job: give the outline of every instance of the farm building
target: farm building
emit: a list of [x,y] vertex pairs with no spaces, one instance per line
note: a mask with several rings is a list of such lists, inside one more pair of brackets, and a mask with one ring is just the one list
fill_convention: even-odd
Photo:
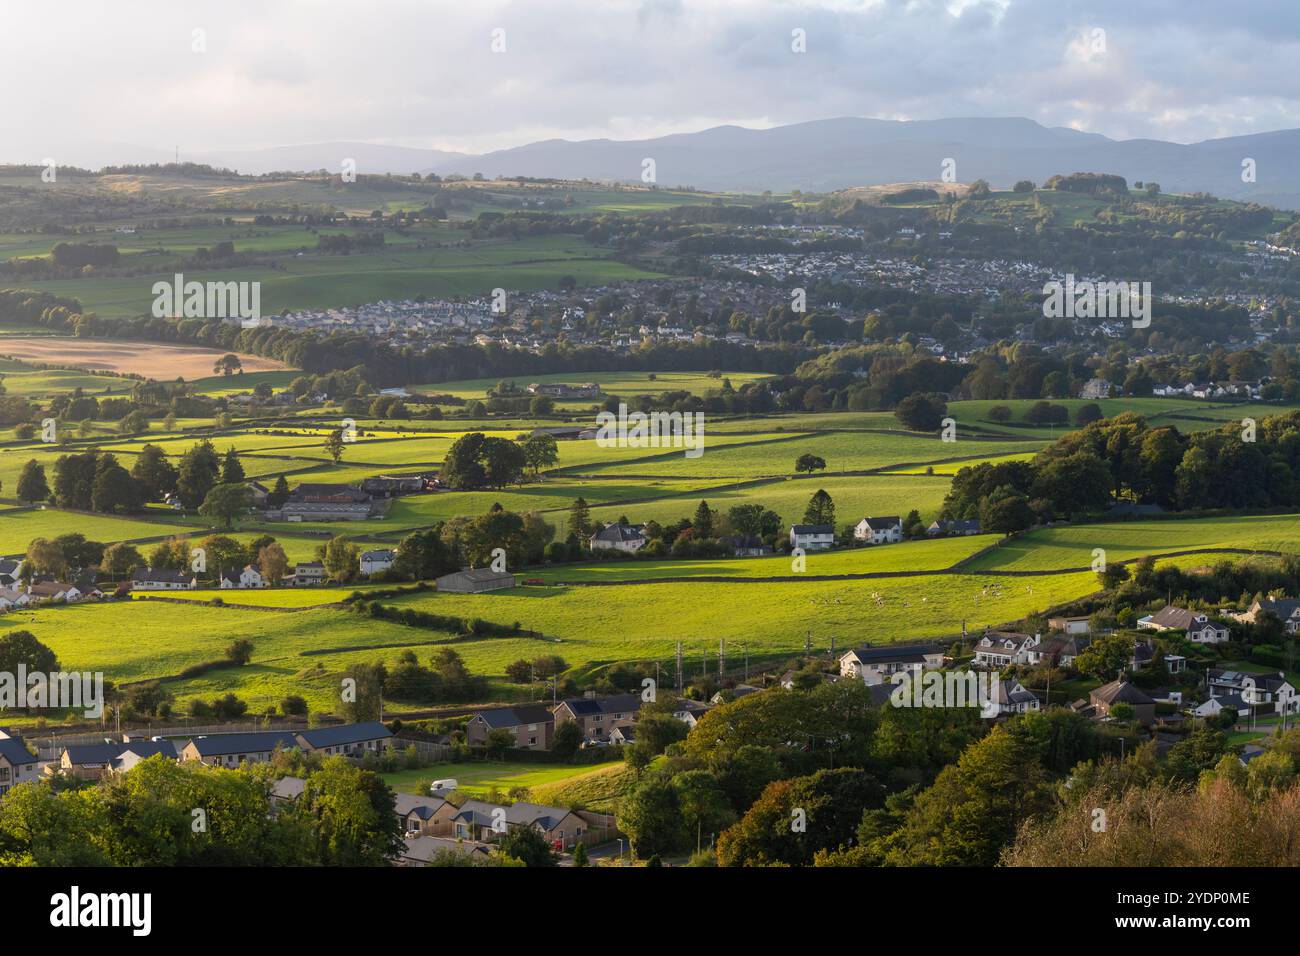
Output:
[[479,593],[516,587],[516,576],[507,572],[497,572],[487,568],[470,568],[438,577],[435,582],[438,590],[447,593]]

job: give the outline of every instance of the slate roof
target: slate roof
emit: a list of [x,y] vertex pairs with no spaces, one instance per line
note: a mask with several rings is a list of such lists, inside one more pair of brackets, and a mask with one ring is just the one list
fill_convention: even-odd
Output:
[[379,739],[389,739],[394,735],[379,721],[371,721],[362,723],[312,729],[298,732],[298,736],[302,737],[312,747],[319,748],[345,745]]
[[1143,705],[1154,705],[1154,700],[1136,686],[1126,681],[1115,680],[1092,691],[1092,697],[1108,705],[1120,702],[1138,706]]
[[623,525],[616,523],[606,527],[592,536],[591,541],[622,542],[631,542],[645,539],[644,525]]
[[192,743],[201,757],[220,756],[236,754],[268,752],[279,746],[283,749],[297,748],[298,744],[292,733],[271,731],[237,734],[220,734],[193,738]]
[[546,706],[538,704],[512,707],[495,708],[477,712],[475,716],[481,717],[491,729],[509,728],[528,724],[553,722],[554,716]]
[[820,524],[797,524],[792,526],[793,533],[800,535],[817,535],[834,534],[834,528],[832,525]]
[[447,804],[446,800],[437,797],[400,793],[396,793],[394,807],[396,814],[403,817],[413,814],[423,820],[428,820],[440,809]]
[[590,716],[602,714],[635,712],[639,710],[642,702],[640,693],[632,693],[591,698],[569,698],[562,701],[575,716]]
[[37,763],[39,759],[28,751],[21,736],[0,737],[0,757],[4,757],[11,765],[23,765]]

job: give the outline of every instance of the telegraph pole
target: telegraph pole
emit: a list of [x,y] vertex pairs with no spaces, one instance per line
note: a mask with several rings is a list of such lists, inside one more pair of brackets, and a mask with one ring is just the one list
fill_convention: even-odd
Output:
[[676,688],[679,695],[683,692],[683,660],[682,641],[677,641],[676,646]]

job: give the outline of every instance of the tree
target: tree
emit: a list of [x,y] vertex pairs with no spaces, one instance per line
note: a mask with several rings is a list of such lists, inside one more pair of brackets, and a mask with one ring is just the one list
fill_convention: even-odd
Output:
[[334,464],[338,464],[342,458],[345,446],[343,431],[342,429],[335,429],[329,433],[323,446],[326,452],[330,457]]
[[701,500],[696,510],[692,522],[693,540],[703,540],[710,539],[715,536],[714,527],[714,513],[705,501]]
[[543,834],[532,826],[515,826],[507,828],[506,832],[498,837],[496,844],[497,851],[507,857],[518,860],[528,867],[551,867],[556,865],[557,860],[555,855]]
[[834,527],[835,521],[835,509],[833,499],[824,489],[820,489],[811,497],[803,517],[803,523],[810,524],[828,525]]
[[572,855],[572,866],[578,868],[587,867],[589,864],[589,856],[585,844],[578,843]]
[[485,488],[501,488],[521,481],[525,465],[525,455],[523,447],[509,439],[472,432],[455,441],[444,457],[441,476],[448,486],[457,490],[475,490]]
[[276,542],[262,546],[257,553],[257,562],[260,573],[271,585],[278,585],[288,572],[289,562],[283,547]]
[[205,517],[222,519],[226,529],[231,528],[235,519],[247,515],[253,506],[252,490],[245,484],[220,484],[213,487],[208,493],[199,509],[199,513]]
[[32,503],[49,500],[50,490],[46,478],[44,467],[37,461],[33,459],[26,462],[21,471],[18,480],[16,490],[17,496],[20,500]]
[[[672,778],[672,786],[675,791],[688,839],[693,836],[697,847],[701,846],[704,837],[720,833],[732,824],[736,818],[726,794],[715,776],[707,770],[695,769],[680,773]],[[670,720],[676,720],[670,715],[661,715]],[[640,738],[640,730],[638,726],[638,743]]]
[[0,673],[16,675],[21,664],[28,673],[42,673],[49,674],[58,670],[58,663],[56,655],[50,648],[38,641],[31,632],[24,630],[15,630],[0,636]]
[[896,417],[908,429],[918,431],[937,431],[947,413],[946,399],[939,393],[915,393],[900,401],[895,412]]
[[224,653],[228,659],[242,666],[250,663],[254,647],[253,643],[245,638],[240,638],[231,643]]
[[322,561],[326,571],[333,580],[340,583],[351,582],[359,573],[359,565],[360,547],[341,536],[335,536],[324,546]]
[[803,454],[797,459],[795,465],[795,472],[811,474],[816,471],[825,470],[826,466],[826,462],[823,458],[810,454]]
[[223,460],[221,474],[221,483],[226,484],[235,484],[242,483],[245,479],[245,472],[239,460],[237,450],[232,446],[227,451]]
[[659,853],[671,853],[684,849],[689,843],[676,792],[669,781],[658,774],[648,774],[616,806],[616,821],[618,829],[627,835],[633,854],[644,858]]
[[568,526],[570,531],[580,537],[590,537],[593,531],[591,523],[589,506],[583,497],[579,497],[574,500],[570,508]]
[[176,485],[176,492],[185,508],[194,509],[200,507],[213,487],[217,484],[220,469],[218,456],[210,441],[205,440],[198,443],[185,453],[180,460]]
[[227,377],[237,372],[242,371],[242,362],[237,354],[231,353],[227,353],[220,358],[214,363],[213,370],[214,375],[219,375]]
[[514,732],[507,728],[497,728],[489,731],[485,740],[485,749],[486,755],[489,759],[496,758],[504,759],[505,755],[515,746],[516,740]]
[[105,550],[100,563],[100,571],[116,579],[129,575],[135,567],[142,566],[144,562],[138,550],[133,546],[124,542],[109,545]]
[[576,721],[569,720],[559,723],[555,729],[552,740],[552,751],[564,759],[572,759],[583,743],[583,732]]
[[278,475],[278,477],[271,491],[267,497],[267,504],[272,508],[281,508],[288,498],[290,493],[285,474]]
[[146,444],[141,449],[131,469],[131,476],[137,481],[145,501],[160,501],[177,489],[178,472],[169,462],[162,448],[153,444]]
[[394,812],[394,795],[377,773],[354,766],[343,757],[326,758],[319,770],[309,775],[302,794],[297,802],[299,812],[312,821],[320,863],[332,866],[389,866],[404,848],[401,822]]
[[559,460],[558,446],[555,437],[545,433],[531,436],[522,443],[525,462],[532,472],[536,479],[541,469],[551,467],[557,464]]
[[1017,181],[1013,187],[1013,192],[1022,194],[1034,192],[1035,185],[1032,180],[1025,179]]
[[140,487],[125,469],[110,455],[102,455],[97,465],[97,471],[92,490],[91,504],[94,511],[107,514],[120,513],[131,513],[139,510],[143,503],[143,495]]
[[33,574],[47,574],[60,579],[66,576],[69,569],[69,563],[63,549],[53,541],[42,537],[34,539],[29,543],[25,558],[26,568]]

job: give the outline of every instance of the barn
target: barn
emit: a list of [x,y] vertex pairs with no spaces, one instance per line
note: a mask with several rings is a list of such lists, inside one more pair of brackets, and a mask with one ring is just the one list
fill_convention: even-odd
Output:
[[478,593],[516,587],[516,575],[506,572],[499,572],[486,568],[476,569],[472,568],[451,573],[437,578],[436,583],[438,591],[449,593]]

